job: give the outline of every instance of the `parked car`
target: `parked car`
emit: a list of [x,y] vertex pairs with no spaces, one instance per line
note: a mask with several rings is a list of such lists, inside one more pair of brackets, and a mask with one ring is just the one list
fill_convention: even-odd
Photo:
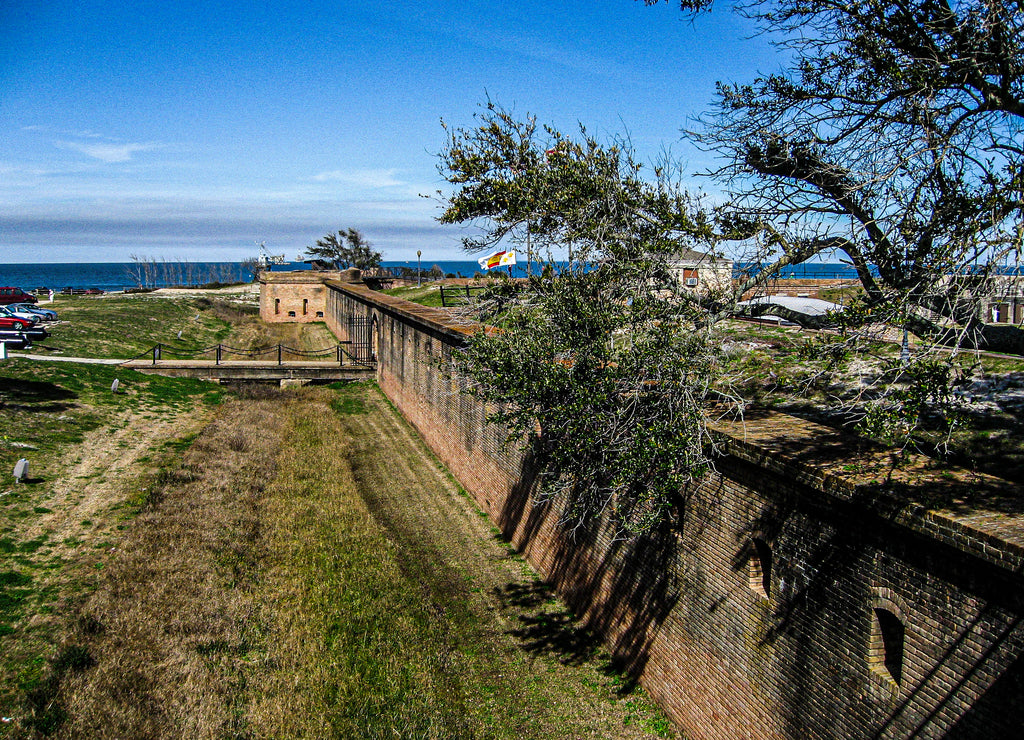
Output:
[[46,338],[50,336],[48,331],[41,327],[26,327],[24,320],[9,316],[0,316],[0,341],[5,341],[10,346],[29,346],[32,341]]
[[0,306],[0,316],[8,316],[25,322],[26,326],[33,326],[41,322],[41,317],[33,313],[26,311],[22,311],[12,308],[13,304],[4,306]]
[[16,304],[11,304],[7,307],[18,311],[31,313],[40,317],[42,321],[58,321],[58,316],[57,312],[50,309],[43,308],[36,305],[21,303]]
[[50,336],[49,332],[43,327],[34,327],[23,329],[20,333],[25,335],[30,341],[45,339]]
[[0,329],[4,329],[17,331],[21,331],[34,326],[36,324],[32,320],[8,314],[0,310]]
[[33,295],[22,290],[16,287],[0,287],[0,305],[5,305],[13,303],[37,303],[37,298]]
[[50,336],[49,332],[43,327],[27,327],[17,328],[24,323],[20,320],[7,317],[0,317],[0,338],[6,337],[12,335],[22,334],[33,340],[46,338]]

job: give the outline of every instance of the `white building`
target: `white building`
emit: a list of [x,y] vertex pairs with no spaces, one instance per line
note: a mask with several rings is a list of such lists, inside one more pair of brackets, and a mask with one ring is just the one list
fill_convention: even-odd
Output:
[[728,290],[732,288],[733,260],[688,249],[684,249],[668,257],[668,265],[676,271],[681,284],[687,288],[695,291]]

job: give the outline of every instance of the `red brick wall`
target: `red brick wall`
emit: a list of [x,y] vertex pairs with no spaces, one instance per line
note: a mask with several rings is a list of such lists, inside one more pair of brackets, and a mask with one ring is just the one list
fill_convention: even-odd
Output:
[[338,278],[338,271],[329,272],[301,271],[303,272],[263,272],[260,277],[260,317],[269,323],[292,322],[307,323],[325,320],[327,292],[323,281]]
[[[771,450],[768,441],[725,436],[717,471],[692,490],[681,492],[672,525],[635,541],[614,541],[605,522],[568,532],[559,525],[557,507],[534,505],[530,464],[499,428],[487,424],[483,407],[464,392],[464,380],[453,374],[446,360],[472,328],[450,324],[443,313],[342,284],[331,284],[327,322],[343,337],[348,316],[377,317],[379,386],[526,558],[604,638],[617,662],[641,683],[691,739],[732,740],[743,738],[1022,737],[1024,703],[1023,540],[997,515],[1006,536],[994,536],[980,515],[959,518],[914,507],[882,487],[854,485],[814,466],[794,441],[812,425],[779,415],[765,422],[789,443],[785,456]],[[871,657],[885,646],[875,609],[891,614],[902,625],[902,673],[898,686]],[[751,588],[750,545],[755,538],[765,545],[766,595]],[[837,453],[846,462],[857,453],[840,447]]]
[[749,300],[758,296],[771,295],[778,295],[798,297],[822,298],[822,291],[849,288],[854,288],[859,285],[858,281],[847,279],[778,279],[769,282],[753,290],[748,291],[742,296],[742,300]]

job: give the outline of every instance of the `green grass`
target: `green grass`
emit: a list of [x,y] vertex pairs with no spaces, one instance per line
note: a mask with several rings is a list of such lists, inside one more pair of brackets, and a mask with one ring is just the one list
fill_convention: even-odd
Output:
[[384,291],[386,294],[402,298],[403,299],[421,305],[433,307],[442,307],[442,302],[439,284],[430,283],[418,288],[414,286],[396,288]]
[[[25,457],[30,460],[29,481],[47,477],[45,473],[61,448],[81,442],[84,434],[102,425],[111,423],[119,413],[129,410],[150,409],[158,413],[185,409],[198,400],[210,403],[219,402],[222,391],[211,383],[199,380],[146,375],[114,366],[40,362],[12,358],[0,368],[0,427],[4,431],[0,440],[0,480],[8,476],[18,458]],[[115,377],[121,382],[119,392],[115,394],[109,390]],[[34,447],[30,452],[22,445]]]
[[[99,726],[139,705],[130,696],[206,696],[205,676],[219,672],[226,713],[208,719],[226,730],[209,736],[323,737],[546,738],[573,736],[618,737],[637,728],[670,737],[665,718],[638,692],[621,694],[606,667],[610,661],[509,545],[491,542],[484,524],[459,492],[371,384],[339,384],[332,389],[302,389],[296,393],[258,388],[216,410],[217,422],[197,437],[191,433],[153,447],[147,473],[129,480],[118,506],[74,518],[75,528],[57,535],[17,536],[9,521],[0,525],[0,713],[21,715],[32,732],[95,736],[69,727]],[[109,394],[109,367],[46,367],[47,392],[20,399],[13,414],[40,413],[39,404],[62,404],[45,412],[68,420],[87,411],[93,423],[108,424],[129,408],[172,414],[187,401],[202,401],[206,384],[152,376],[124,377],[125,394]],[[84,710],[67,696],[68,686],[99,674],[115,688],[102,716]],[[112,636],[90,614],[91,598],[112,588],[117,598],[98,600],[108,624],[139,618],[139,652],[129,660],[118,652],[135,630]],[[172,670],[166,687],[151,690],[134,676],[163,676],[161,668],[195,660],[206,668],[187,674],[197,683],[181,686]],[[15,505],[32,517],[44,505],[47,485],[43,482],[19,487]],[[532,625],[544,642],[585,642],[584,648],[531,650],[532,636],[511,636],[520,625]],[[39,614],[70,615],[69,605],[82,604],[81,617],[70,630],[40,625]],[[497,590],[535,594],[537,603],[519,608],[491,596]],[[440,529],[422,504],[438,497],[452,503]],[[147,523],[122,535],[111,525],[146,508]],[[75,461],[73,441],[48,448],[25,427],[24,433],[50,453]],[[462,517],[480,538],[474,543],[446,534]],[[152,548],[181,562],[163,570],[141,555]],[[155,640],[181,652],[167,661],[153,660]],[[280,448],[268,441],[268,428],[281,433]],[[204,598],[182,590],[202,583]],[[148,602],[151,593],[180,603]],[[28,373],[32,364],[18,361],[10,366]],[[117,619],[103,610],[125,610]]]
[[[26,698],[44,697],[54,634],[69,605],[90,591],[105,563],[95,559],[113,545],[128,520],[148,504],[151,488],[144,479],[120,504],[104,500],[109,508],[54,537],[46,528],[41,535],[26,535],[41,521],[60,521],[64,507],[74,506],[79,497],[56,503],[53,483],[81,458],[76,449],[89,433],[104,428],[119,432],[130,419],[157,420],[190,412],[199,404],[217,405],[225,395],[218,385],[196,380],[143,375],[114,366],[28,361],[14,357],[0,364],[0,662],[0,714],[11,715]],[[224,301],[185,297],[166,299],[143,295],[97,298],[60,298],[54,305],[63,322],[51,329],[52,337],[35,345],[34,352],[60,356],[131,357],[159,342],[184,347],[209,345],[227,338],[236,325],[252,324],[254,308],[239,307]],[[158,450],[144,464],[151,468],[179,455],[192,442],[193,436]],[[70,481],[87,486],[116,479],[122,472],[80,474]],[[29,459],[29,476],[24,484],[15,484],[10,472],[20,457]],[[39,730],[60,718],[41,711]],[[7,736],[12,725],[0,723],[0,738]],[[119,380],[119,393],[111,393],[113,380]],[[125,449],[126,439],[114,446]]]
[[334,411],[341,415],[366,413],[366,405],[364,397],[367,387],[373,384],[369,381],[362,382],[333,383],[328,386],[337,392],[336,396],[329,402]]
[[234,321],[255,311],[255,307],[240,306],[220,300],[201,297],[178,297],[171,299],[139,294],[126,294],[102,297],[61,297],[52,307],[58,312],[62,322],[51,329],[52,336],[36,345],[38,351],[48,351],[66,356],[79,356],[103,358],[128,358],[144,352],[159,343],[183,349],[204,348],[224,341],[230,335]]
[[[266,491],[268,550],[260,581],[269,618],[259,639],[269,652],[261,665],[270,667],[270,674],[249,673],[244,682],[260,697],[255,714],[269,721],[252,729],[260,736],[495,738],[617,737],[635,727],[666,738],[675,736],[667,721],[639,691],[619,695],[605,654],[514,550],[487,537],[488,528],[474,514],[460,515],[466,501],[420,448],[421,443],[371,386],[338,386],[326,403],[338,413],[329,419],[315,408],[292,408],[276,476]],[[427,500],[452,501],[441,526],[429,518]],[[461,544],[464,526],[477,533],[475,545]],[[494,591],[510,595],[495,607]],[[532,650],[533,641],[559,647]],[[513,604],[515,594],[536,595]],[[496,609],[504,611],[503,621],[495,622]]]
[[[52,537],[48,531],[29,538],[23,533],[44,516],[60,516],[62,508],[75,502],[51,503],[54,482],[77,457],[72,453],[88,432],[104,427],[114,430],[122,427],[125,414],[147,410],[158,416],[179,414],[221,394],[211,383],[196,380],[149,376],[106,365],[84,365],[11,359],[0,365],[0,491],[0,556],[0,714],[12,714],[19,696],[29,696],[38,687],[52,641],[47,620],[38,621],[38,616],[54,614],[56,603],[89,590],[90,579],[68,573],[70,565],[53,556],[53,549],[72,550],[89,541],[85,538],[111,524],[112,514],[97,512],[97,519],[82,520],[79,535]],[[10,473],[20,456],[29,459],[29,476],[23,484],[15,484]],[[36,588],[35,581],[45,574],[55,574],[57,581]],[[121,381],[120,393],[114,394],[109,389],[115,377]],[[84,563],[94,574],[103,563]],[[0,725],[0,737],[6,737],[7,725]],[[109,547],[113,543],[105,541],[90,547]],[[97,476],[78,476],[91,481]]]

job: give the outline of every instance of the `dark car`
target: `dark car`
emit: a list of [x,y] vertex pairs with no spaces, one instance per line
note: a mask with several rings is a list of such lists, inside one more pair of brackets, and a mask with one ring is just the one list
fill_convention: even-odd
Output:
[[0,343],[6,344],[7,349],[27,349],[32,347],[32,340],[22,332],[9,331],[5,330],[0,330]]
[[28,293],[17,287],[0,287],[0,304],[5,305],[13,303],[37,303],[37,298],[33,295]]

